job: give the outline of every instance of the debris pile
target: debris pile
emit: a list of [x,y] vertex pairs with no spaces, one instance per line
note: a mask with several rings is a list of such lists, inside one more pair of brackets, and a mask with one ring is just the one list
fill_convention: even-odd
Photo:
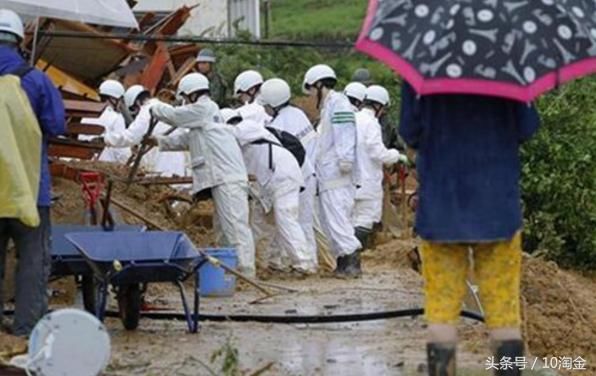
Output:
[[[106,27],[96,27],[76,22],[51,19],[43,19],[40,24],[41,33],[33,49],[33,35],[28,36],[24,43],[35,55],[36,67],[46,72],[62,93],[67,114],[67,136],[51,139],[49,153],[51,157],[58,158],[63,157],[90,160],[98,156],[104,145],[80,140],[79,135],[96,136],[104,130],[96,125],[81,124],[81,118],[86,117],[94,118],[99,116],[105,107],[95,89],[106,78],[114,78],[128,86],[140,84],[147,88],[154,96],[168,102],[174,99],[176,86],[179,80],[194,67],[196,55],[201,47],[195,44],[169,44],[157,41],[128,41],[109,38],[108,33],[114,29]],[[194,7],[182,6],[170,14],[160,17],[153,13],[147,13],[139,22],[140,30],[133,32],[139,36],[157,37],[174,35],[184,25]],[[86,38],[79,38],[76,33],[82,33]],[[60,35],[51,36],[48,32]]]
[[[128,187],[123,181],[126,177],[127,171],[126,167],[104,162],[78,161],[64,162],[65,167],[75,171],[90,171],[99,172],[114,181],[111,208],[115,215],[117,222],[129,224],[143,224],[152,229],[162,229],[184,231],[195,243],[205,247],[214,246],[214,238],[212,224],[213,207],[211,201],[204,201],[193,204],[189,195],[174,189],[167,185],[153,184],[133,184]],[[52,209],[52,220],[57,223],[83,224],[84,216],[86,210],[80,184],[76,182],[76,177],[72,175],[66,177],[62,176],[54,179],[54,193],[59,197]]]

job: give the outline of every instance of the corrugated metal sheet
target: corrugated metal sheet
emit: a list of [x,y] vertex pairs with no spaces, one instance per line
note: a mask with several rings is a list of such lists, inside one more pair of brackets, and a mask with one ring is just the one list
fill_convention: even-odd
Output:
[[[232,25],[237,25],[239,30],[247,30],[258,39],[261,35],[260,28],[260,0],[228,0],[229,8],[230,21]],[[232,33],[235,31],[233,26],[231,28]]]

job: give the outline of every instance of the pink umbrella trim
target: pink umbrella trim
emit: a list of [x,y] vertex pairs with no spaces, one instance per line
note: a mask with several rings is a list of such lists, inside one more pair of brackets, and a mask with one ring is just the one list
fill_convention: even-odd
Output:
[[556,71],[551,72],[541,77],[528,86],[523,86],[515,84],[481,79],[469,79],[447,78],[427,79],[421,74],[406,60],[402,58],[386,46],[368,39],[368,33],[376,12],[378,0],[370,0],[364,25],[355,46],[359,50],[383,62],[402,76],[420,95],[439,94],[472,94],[497,96],[524,102],[530,102],[540,95],[564,83],[585,75],[596,73],[596,57],[585,59],[565,66]]

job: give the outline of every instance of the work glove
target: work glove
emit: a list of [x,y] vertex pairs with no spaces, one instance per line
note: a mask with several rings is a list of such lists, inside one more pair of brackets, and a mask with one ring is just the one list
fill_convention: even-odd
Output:
[[394,149],[389,149],[386,157],[383,162],[387,165],[391,165],[396,163],[398,162],[401,155],[398,150]]
[[348,174],[352,172],[353,164],[352,162],[348,161],[339,161],[339,166],[340,172],[344,174]]
[[157,137],[153,136],[148,136],[150,137],[146,137],[143,142],[146,144],[144,145],[155,146],[153,147],[159,146],[159,142]]

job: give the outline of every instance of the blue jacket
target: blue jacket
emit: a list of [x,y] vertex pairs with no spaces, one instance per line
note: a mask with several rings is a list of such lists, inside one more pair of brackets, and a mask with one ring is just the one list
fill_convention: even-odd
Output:
[[539,116],[534,108],[523,103],[494,97],[466,95],[433,95],[418,97],[409,84],[404,84],[402,91],[402,107],[399,133],[409,146],[417,150],[417,165],[419,184],[419,204],[416,216],[415,230],[424,240],[440,242],[485,242],[509,239],[522,227],[521,201],[519,184],[520,172],[519,145],[530,138],[539,127]]
[[[65,112],[62,98],[60,94],[46,74],[34,68],[22,80],[22,86],[28,97],[43,134],[41,170],[40,183],[38,199],[38,206],[46,207],[51,205],[51,182],[49,170],[47,153],[48,147],[48,137],[60,135],[65,133]],[[5,46],[0,46],[0,75],[7,74],[13,72],[22,66],[28,64],[19,54],[16,50],[10,48]]]

